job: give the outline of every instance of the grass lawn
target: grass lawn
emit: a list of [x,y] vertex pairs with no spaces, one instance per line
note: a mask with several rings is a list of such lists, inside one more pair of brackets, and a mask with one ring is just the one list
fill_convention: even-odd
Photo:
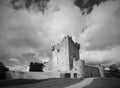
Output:
[[88,85],[82,88],[120,88],[120,78],[97,78],[95,79]]
[[62,88],[75,84],[80,82],[81,81],[83,80],[81,79],[70,79],[64,78],[66,79],[60,78],[56,78],[54,79],[50,79],[36,80],[21,79],[9,80],[5,80],[0,82],[0,88],[5,88],[3,87],[8,88]]
[[72,79],[62,78],[58,78],[56,79],[52,79],[36,80],[31,80],[23,79],[9,80],[5,80],[0,82],[0,88],[120,88],[120,79],[118,78],[87,78],[83,80],[81,79]]

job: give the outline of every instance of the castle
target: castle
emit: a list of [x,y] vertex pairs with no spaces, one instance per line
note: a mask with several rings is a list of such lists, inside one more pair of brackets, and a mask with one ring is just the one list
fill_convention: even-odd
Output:
[[30,79],[30,78],[37,79],[56,78],[76,78],[93,77],[100,77],[102,76],[103,78],[103,70],[100,66],[98,67],[86,65],[84,60],[81,60],[79,55],[81,54],[79,54],[80,44],[78,43],[73,41],[71,36],[65,36],[61,42],[53,46],[52,47],[51,52],[52,50],[52,61],[51,59],[52,63],[52,69],[51,71],[37,72],[10,72],[7,74],[13,78],[17,78]]
[[52,49],[52,58],[53,64],[52,62],[53,66],[53,71],[58,71],[62,73],[67,73],[67,74],[69,73],[68,77],[69,76],[72,74],[75,76],[73,77],[82,77],[83,73],[83,65],[84,61],[82,60],[80,60],[79,54],[80,44],[76,42],[75,42],[71,39],[73,38],[69,36],[65,36],[62,41],[58,44],[53,46]]
[[61,72],[59,73],[61,74],[60,77],[64,78],[62,77],[67,78],[65,77],[74,78],[78,78],[91,77],[95,76],[93,77],[98,77],[102,75],[102,72],[100,67],[98,68],[99,67],[88,66],[90,65],[85,65],[85,61],[80,59],[80,54],[79,52],[80,48],[80,44],[76,42],[73,41],[72,37],[68,35],[67,37],[66,35],[60,43],[53,46],[52,47],[52,63],[53,71]]

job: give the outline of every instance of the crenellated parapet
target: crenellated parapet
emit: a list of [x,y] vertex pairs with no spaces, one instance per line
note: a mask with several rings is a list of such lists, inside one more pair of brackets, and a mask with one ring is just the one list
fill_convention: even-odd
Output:
[[[74,42],[71,36],[68,35],[64,37],[60,42],[60,43],[57,44],[52,46],[52,53],[53,67],[54,70],[65,71],[71,71],[72,70],[74,66],[73,67],[74,63],[74,60],[77,61],[80,59],[79,56],[79,54],[80,44],[76,42]],[[78,66],[77,64],[76,66]]]

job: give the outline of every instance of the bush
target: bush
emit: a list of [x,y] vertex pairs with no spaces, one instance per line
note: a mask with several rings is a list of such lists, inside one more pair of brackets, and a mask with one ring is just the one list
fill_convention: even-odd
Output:
[[30,64],[30,68],[29,71],[32,72],[30,71],[39,72],[43,72],[43,70],[44,64],[42,63],[35,63],[31,62]]
[[1,62],[0,63],[0,80],[7,78],[6,77],[6,72],[10,70]]

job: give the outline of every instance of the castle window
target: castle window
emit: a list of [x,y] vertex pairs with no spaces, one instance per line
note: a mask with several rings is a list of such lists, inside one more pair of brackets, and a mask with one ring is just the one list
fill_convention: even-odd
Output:
[[55,48],[55,47],[53,45],[52,50],[53,52]]
[[77,58],[75,58],[75,61],[77,61]]
[[74,53],[73,57],[76,58],[76,55]]
[[57,52],[60,52],[60,49],[58,49]]

